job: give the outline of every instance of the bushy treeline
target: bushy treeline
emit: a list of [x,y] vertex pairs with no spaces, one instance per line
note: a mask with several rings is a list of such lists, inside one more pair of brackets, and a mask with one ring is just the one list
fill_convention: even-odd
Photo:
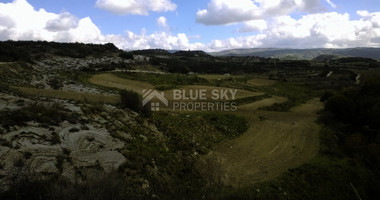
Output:
[[[325,108],[323,113],[321,116],[321,120],[331,128],[335,133],[344,154],[352,157],[363,162],[365,166],[372,170],[376,176],[380,178],[380,174],[378,170],[380,167],[380,79],[370,79],[365,82],[358,88],[352,88],[338,93],[326,92],[320,100],[325,102]],[[380,186],[380,182],[376,182],[372,183]]]
[[[374,137],[380,133],[380,80],[376,79],[372,79],[365,82],[362,86],[358,88],[345,90],[344,92],[335,94],[331,92],[327,92],[322,96],[321,100],[325,102],[325,111],[332,117],[330,118],[336,122],[343,123],[347,128],[347,134],[358,132],[364,133]],[[370,141],[374,141],[372,137]]]
[[118,52],[119,50],[116,46],[111,43],[103,44],[95,44],[73,43],[64,43],[41,41],[0,41],[0,61],[3,62],[21,61],[32,62],[33,59],[38,59],[44,56],[42,54],[48,53],[60,56],[65,56],[75,58],[83,58],[87,56],[114,52]]
[[[174,54],[170,58],[158,57],[152,57],[150,61],[152,65],[159,66],[162,68],[160,69],[173,73],[186,73],[190,72],[203,73],[216,73],[220,74],[227,73],[257,73],[268,72],[272,69],[278,68],[284,70],[289,69],[293,70],[300,69],[310,69],[311,65],[310,62],[303,60],[295,60],[281,61],[277,59],[268,58],[248,57],[213,57],[209,55],[206,56],[200,53],[196,52],[181,52],[181,54]],[[198,56],[193,56],[196,54]],[[182,56],[187,55],[189,56]]]

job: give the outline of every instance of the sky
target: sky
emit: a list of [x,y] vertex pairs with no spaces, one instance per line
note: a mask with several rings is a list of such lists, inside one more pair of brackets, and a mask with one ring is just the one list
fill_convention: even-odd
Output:
[[38,40],[62,42],[113,43],[120,49],[128,50],[158,48],[172,50],[190,50],[219,51],[229,49],[252,48],[339,48],[362,47],[380,47],[380,0],[231,0],[0,0],[0,40]]

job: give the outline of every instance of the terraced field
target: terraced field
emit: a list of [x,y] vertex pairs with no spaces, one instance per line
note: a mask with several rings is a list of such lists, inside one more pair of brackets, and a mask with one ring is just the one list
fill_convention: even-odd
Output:
[[139,81],[124,79],[112,74],[99,74],[91,77],[88,81],[93,84],[102,86],[123,89],[132,90],[136,92],[141,94],[144,89],[147,89],[154,88],[154,86],[148,83]]
[[246,82],[251,86],[270,86],[276,83],[276,81],[267,79],[253,78],[255,79],[252,79]]
[[[234,114],[245,117],[249,124],[249,129],[242,135],[232,140],[223,143],[207,155],[206,159],[214,160],[221,164],[224,174],[222,178],[224,184],[236,187],[266,180],[273,178],[290,168],[296,167],[305,162],[317,154],[319,147],[319,140],[318,134],[321,128],[314,122],[317,118],[317,113],[322,107],[322,103],[317,99],[313,99],[299,106],[292,108],[290,112],[278,112],[259,110],[259,108],[268,106],[278,103],[286,102],[287,98],[279,96],[275,96],[240,106]],[[140,93],[144,89],[155,87],[149,83],[123,79],[111,74],[100,74],[93,76],[90,80],[91,83],[102,86],[133,90]],[[272,80],[255,79],[247,82],[253,87],[268,86],[275,84]],[[266,94],[263,92],[253,92],[241,90],[236,97],[241,98]],[[183,89],[217,89],[218,87],[195,85],[182,86]]]
[[[318,134],[321,128],[314,122],[317,118],[316,112],[322,108],[322,105],[317,98],[292,109],[291,112],[277,112],[257,110],[258,106],[248,106],[244,109],[240,109],[236,114],[248,118],[249,128],[245,134],[233,140],[225,142],[208,155],[208,158],[220,163],[225,175],[221,178],[225,184],[236,187],[254,183],[270,179],[275,177],[290,168],[296,167],[305,162],[317,154],[319,147],[319,140]],[[272,102],[280,102],[284,99],[278,98],[271,99]],[[263,99],[264,102],[268,99]]]

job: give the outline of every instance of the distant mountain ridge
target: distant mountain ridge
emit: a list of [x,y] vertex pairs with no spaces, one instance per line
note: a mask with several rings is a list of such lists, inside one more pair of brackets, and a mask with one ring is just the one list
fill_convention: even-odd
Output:
[[285,48],[287,49],[275,48],[262,48],[240,49],[236,49],[226,50],[218,52],[208,52],[208,54],[215,56],[248,56],[271,57],[276,58],[297,60],[300,59],[305,59],[309,60],[321,55],[334,55],[340,57],[359,57],[370,58],[380,60],[380,48],[375,48],[361,47],[359,48],[332,49],[325,48],[305,49],[291,49]]

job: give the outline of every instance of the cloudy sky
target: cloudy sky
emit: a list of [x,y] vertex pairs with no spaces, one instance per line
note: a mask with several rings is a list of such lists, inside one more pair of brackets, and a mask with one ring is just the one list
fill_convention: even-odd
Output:
[[380,0],[374,0],[207,0],[0,0],[0,40],[40,40],[64,42],[104,43],[111,42],[123,50],[153,48],[216,51],[235,48],[258,48],[262,47],[295,48],[315,48],[319,47],[334,48],[357,47],[380,47]]

